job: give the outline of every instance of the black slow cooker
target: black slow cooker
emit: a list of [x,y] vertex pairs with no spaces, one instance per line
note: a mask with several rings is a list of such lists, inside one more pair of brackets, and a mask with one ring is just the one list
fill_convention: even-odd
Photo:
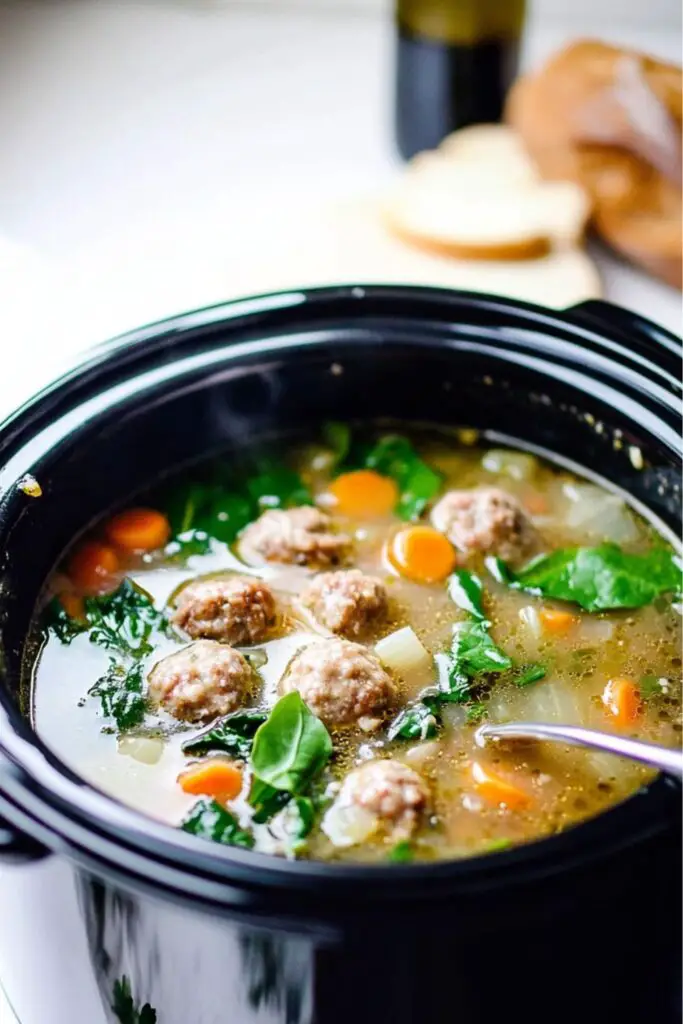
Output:
[[[560,313],[487,296],[407,287],[344,287],[266,296],[191,313],[125,336],[92,351],[77,369],[40,394],[4,423],[0,439],[0,622],[3,659],[0,701],[0,855],[7,859],[65,857],[72,867],[95,974],[110,1021],[125,1024],[498,1024],[504,1021],[672,1024],[680,1019],[680,789],[662,777],[614,809],[555,837],[485,857],[426,865],[346,866],[295,862],[202,842],[147,819],[86,784],[60,763],[31,730],[27,673],[29,625],[40,586],[72,537],[90,520],[173,466],[280,429],[298,429],[325,419],[384,417],[472,426],[547,452],[619,486],[678,536],[681,522],[680,342],[640,317],[598,301]],[[43,498],[29,498],[16,484],[29,472],[41,482]],[[59,942],[59,922],[46,922]]]

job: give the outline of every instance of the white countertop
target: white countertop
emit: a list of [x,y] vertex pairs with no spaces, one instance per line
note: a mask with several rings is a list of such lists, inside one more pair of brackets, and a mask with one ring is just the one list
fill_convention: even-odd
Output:
[[[220,241],[231,229],[229,211],[235,204],[288,203],[328,199],[372,188],[387,179],[397,165],[390,139],[391,33],[381,14],[334,10],[232,9],[213,5],[93,3],[23,4],[0,10],[0,256],[0,329],[7,354],[0,386],[0,409],[6,410],[28,394],[78,348],[148,317],[174,313],[195,302],[221,300]],[[23,1024],[64,1024],[56,992],[71,992],[71,1024],[99,1024],[102,1016],[90,976],[83,969],[84,946],[67,869],[55,862],[0,871],[0,975]],[[607,296],[681,332],[680,295],[602,253],[598,256]],[[193,287],[185,287],[182,274],[160,282],[152,309],[130,270],[138,253],[145,253],[139,276],[143,283],[155,273],[155,243],[162,267],[162,247],[173,245]],[[679,59],[680,35],[624,24],[609,27],[608,38]],[[529,31],[526,61],[534,64],[567,38],[561,24],[536,22]],[[61,924],[58,936],[43,928],[47,910]],[[13,1020],[0,995],[0,1023]],[[76,284],[88,280],[87,295]],[[41,985],[34,984],[40,963]]]

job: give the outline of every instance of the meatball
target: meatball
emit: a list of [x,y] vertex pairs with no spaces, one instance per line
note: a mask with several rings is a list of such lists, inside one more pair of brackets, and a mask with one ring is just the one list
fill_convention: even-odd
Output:
[[164,658],[154,666],[148,677],[148,690],[150,698],[176,718],[193,721],[204,721],[228,714],[239,707],[252,682],[251,668],[240,652],[231,647],[212,640],[199,640],[185,648]]
[[183,588],[178,597],[171,621],[193,638],[207,638],[224,641],[231,644],[248,644],[261,642],[274,624],[276,611],[275,600],[268,586],[258,579],[245,576],[222,577],[194,581]]
[[394,700],[394,687],[378,658],[362,645],[341,639],[335,638],[313,643],[300,652],[291,663],[282,685],[284,692],[298,690],[302,698],[314,713],[328,725],[337,726],[357,724],[367,728],[370,723],[362,720],[379,718]]
[[531,547],[535,538],[535,530],[522,508],[513,496],[498,488],[483,488],[474,490],[455,490],[447,492],[434,507],[431,517],[433,525],[447,536],[456,548],[467,554],[478,551],[488,554],[497,554],[507,561],[516,559]]
[[351,541],[348,535],[333,532],[331,517],[311,506],[302,506],[287,510],[274,509],[267,511],[241,533],[241,545],[247,554],[252,552],[266,560],[275,562],[325,566],[338,564],[347,552]]
[[[414,830],[429,802],[429,790],[423,778],[409,766],[392,759],[373,759],[353,770],[345,779],[335,803],[328,813],[322,827],[337,845],[349,845],[344,832],[349,830],[369,834],[380,826],[391,832],[393,838],[408,838]],[[367,816],[356,822],[347,809],[365,812]],[[358,833],[354,838],[358,841]]]
[[383,618],[387,611],[387,599],[386,588],[379,580],[356,569],[324,573],[316,577],[301,595],[302,602],[320,623],[332,632],[348,636],[359,636],[372,624]]

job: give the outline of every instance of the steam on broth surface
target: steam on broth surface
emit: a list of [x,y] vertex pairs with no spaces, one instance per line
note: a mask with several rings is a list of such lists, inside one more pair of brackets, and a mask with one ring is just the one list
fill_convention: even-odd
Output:
[[189,471],[96,526],[72,548],[50,580],[38,625],[46,637],[34,670],[33,711],[36,730],[65,763],[109,794],[163,821],[215,841],[289,856],[371,861],[455,858],[487,852],[557,832],[626,798],[652,776],[647,769],[611,756],[548,744],[517,743],[483,750],[473,742],[477,723],[518,719],[561,722],[617,730],[671,747],[680,745],[680,571],[668,543],[618,496],[524,452],[484,446],[472,431],[355,428],[327,423],[319,440],[252,453],[239,468],[228,458]]

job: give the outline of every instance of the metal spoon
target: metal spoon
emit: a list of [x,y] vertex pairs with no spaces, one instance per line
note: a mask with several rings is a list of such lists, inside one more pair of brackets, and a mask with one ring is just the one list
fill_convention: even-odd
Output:
[[485,746],[487,741],[520,738],[548,740],[605,751],[649,765],[680,780],[683,779],[683,752],[601,731],[576,726],[558,725],[530,722],[512,722],[501,724],[486,724],[479,727],[475,734],[475,740],[479,746]]

